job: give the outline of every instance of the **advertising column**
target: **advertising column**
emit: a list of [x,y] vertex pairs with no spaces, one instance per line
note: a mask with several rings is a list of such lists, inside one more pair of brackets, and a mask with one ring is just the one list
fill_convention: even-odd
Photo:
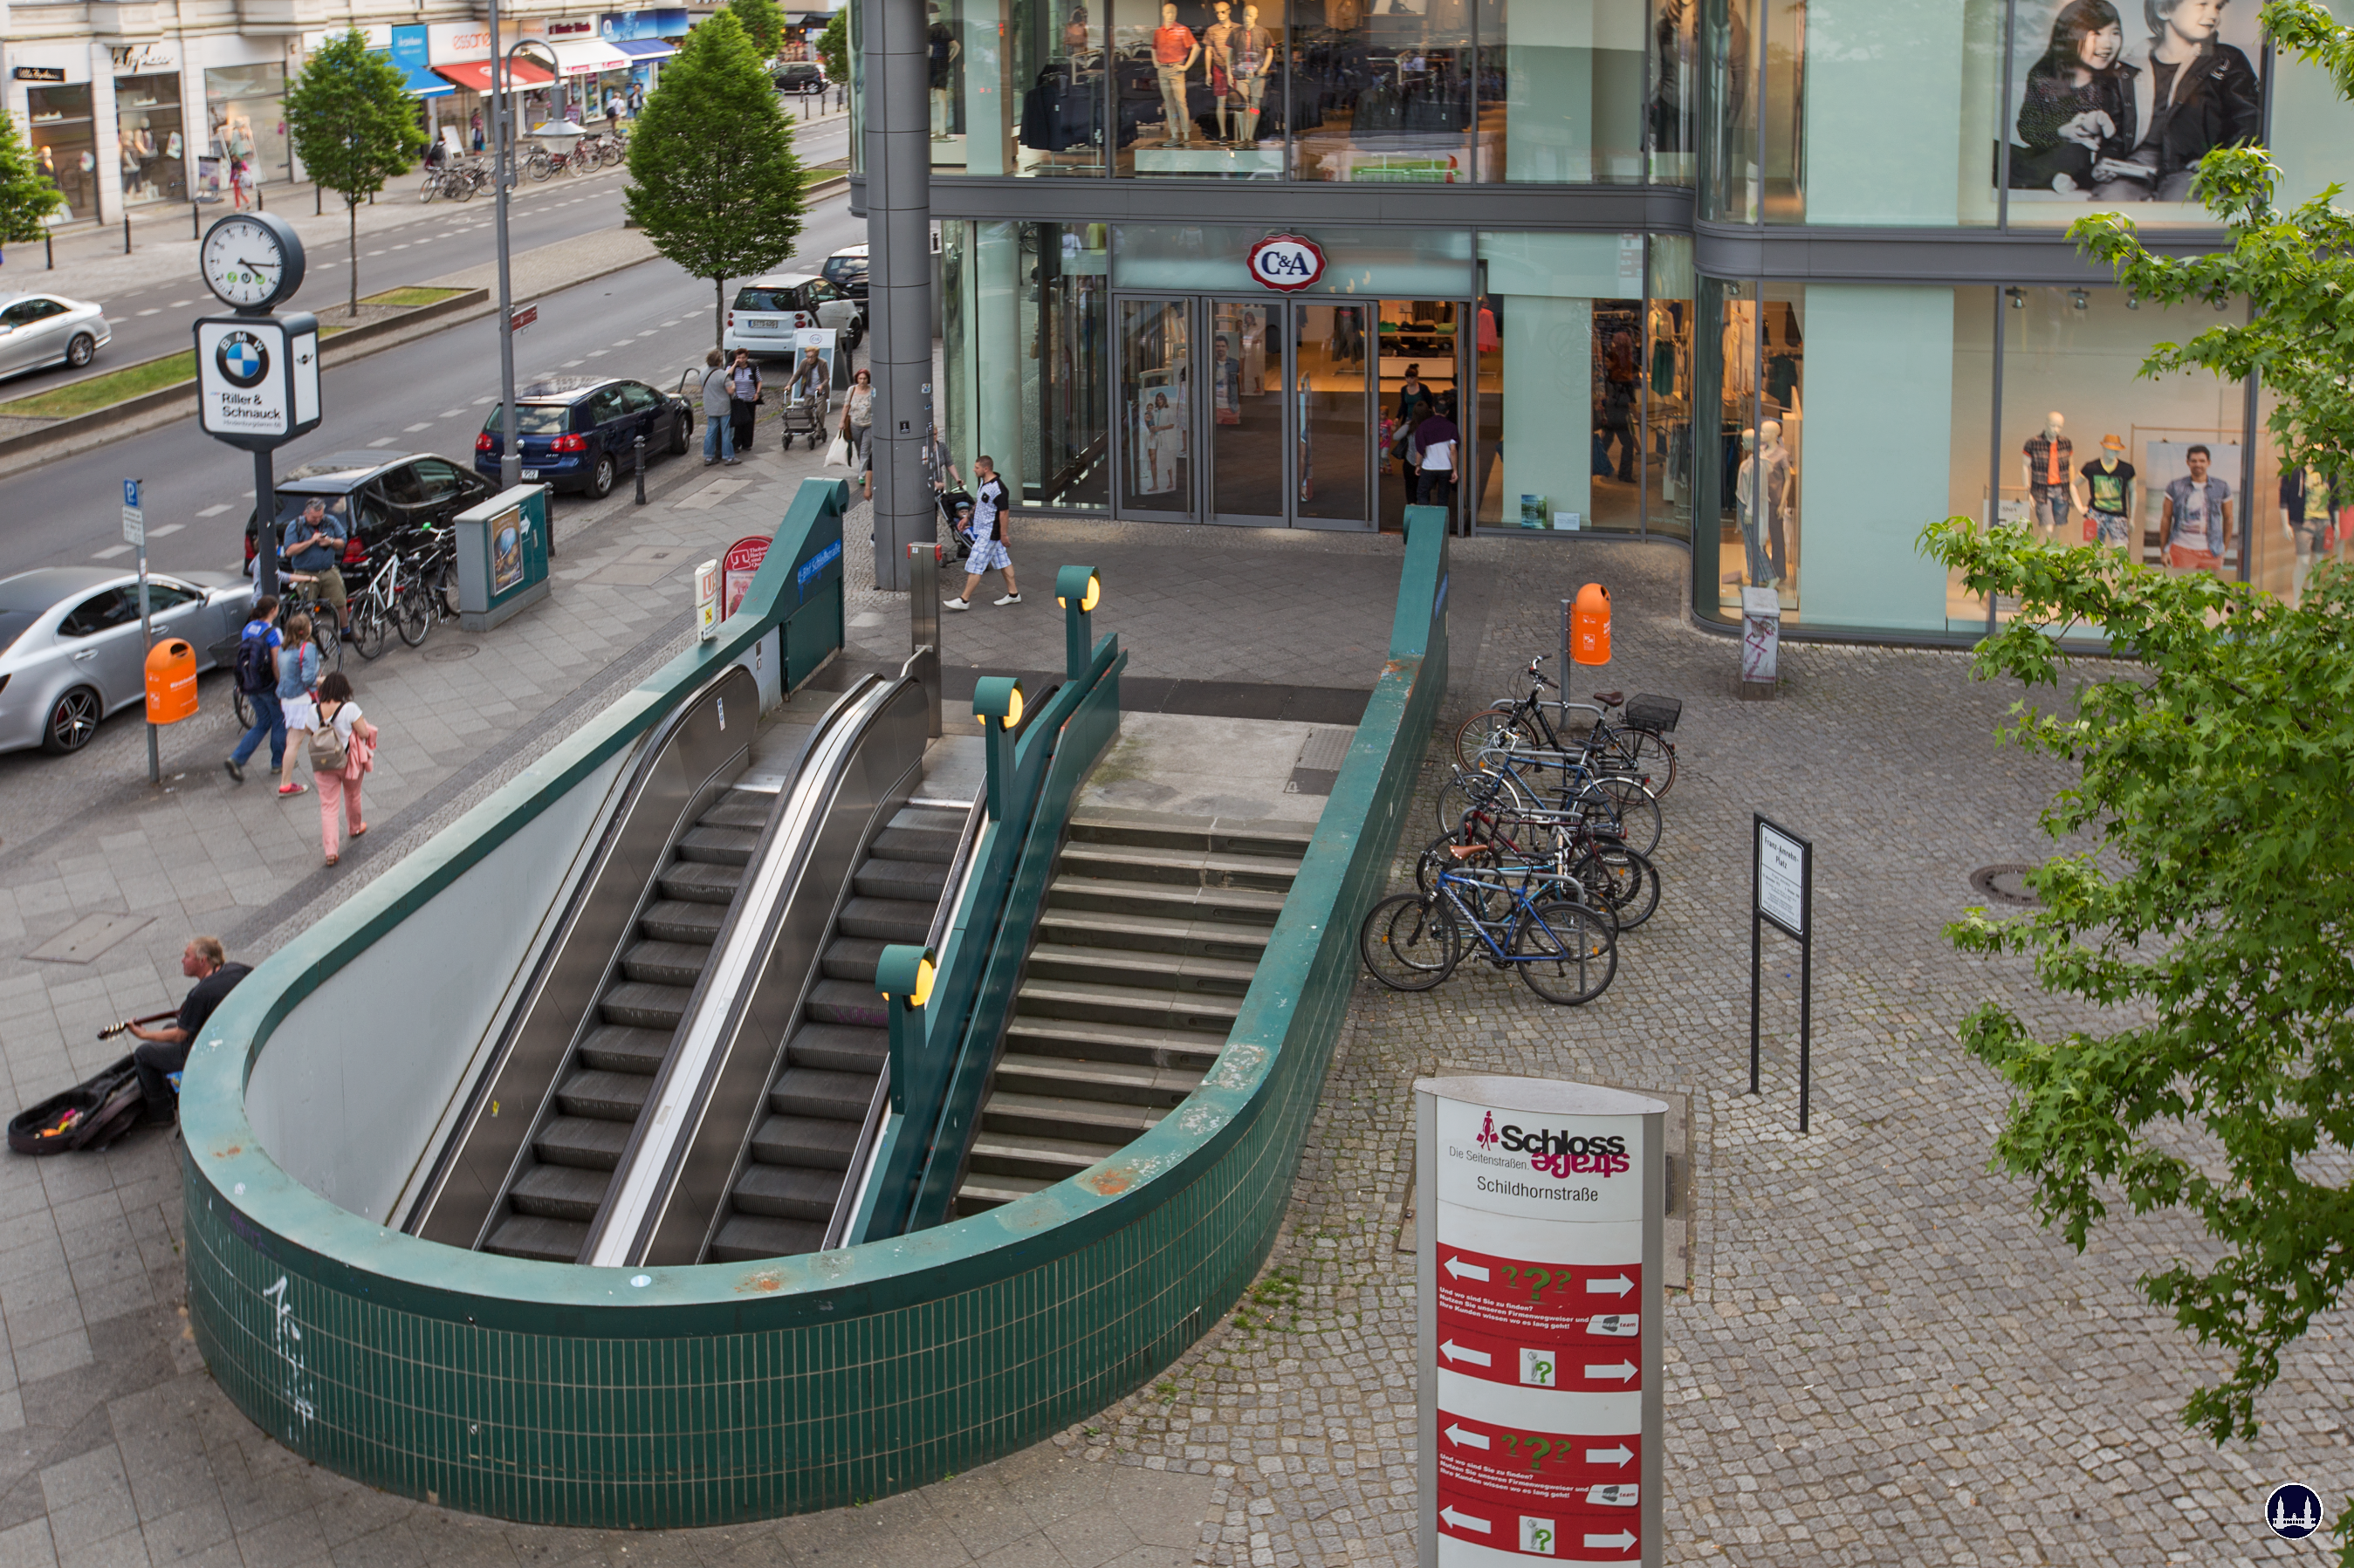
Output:
[[1416,1082],[1420,1380],[1420,1562],[1424,1568],[1507,1568],[1531,1560],[1654,1567],[1660,1563],[1662,1221],[1665,1103],[1620,1090],[1541,1079],[1469,1076]]

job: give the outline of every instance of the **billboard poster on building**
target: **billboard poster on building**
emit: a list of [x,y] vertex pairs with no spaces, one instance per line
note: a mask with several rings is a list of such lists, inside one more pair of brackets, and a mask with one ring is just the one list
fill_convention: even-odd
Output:
[[2190,197],[2190,184],[2200,157],[2212,148],[2262,139],[2261,36],[2256,5],[2213,0],[2030,0],[2019,9],[2013,48],[2009,184],[2013,221],[2064,223],[2092,208],[2161,203],[2176,211],[2136,213],[2145,222],[2181,221],[2200,212]]

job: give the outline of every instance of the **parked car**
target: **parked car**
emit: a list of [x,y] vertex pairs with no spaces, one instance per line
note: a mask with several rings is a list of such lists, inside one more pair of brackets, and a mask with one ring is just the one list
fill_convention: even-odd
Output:
[[[111,567],[33,569],[0,579],[0,752],[38,746],[54,755],[77,751],[89,742],[103,717],[143,700],[147,645],[142,641],[138,575]],[[249,615],[252,586],[227,574],[151,575],[148,596],[151,622],[157,639],[179,638],[192,645],[199,673],[216,667],[210,651],[214,644],[236,638]]]
[[864,307],[841,289],[815,273],[794,273],[758,279],[741,286],[728,312],[723,333],[723,348],[730,356],[740,345],[757,357],[790,357],[795,355],[795,333],[805,328],[824,327],[836,330],[843,355],[856,347],[864,334]]
[[[273,537],[282,542],[285,526],[316,497],[323,500],[331,515],[344,524],[347,540],[344,560],[352,567],[364,563],[369,549],[387,535],[409,528],[440,525],[495,493],[496,487],[451,461],[429,453],[398,454],[375,450],[331,453],[301,465],[275,478],[276,523]],[[245,533],[244,559],[249,575],[256,554],[255,521],[249,513]]]
[[820,275],[857,302],[864,320],[868,295],[869,247],[864,242],[842,248],[829,255],[820,268]]
[[[663,453],[683,455],[690,450],[694,416],[689,401],[633,380],[579,376],[546,377],[517,388],[518,434],[523,479],[601,498],[610,493],[620,476],[631,471],[634,439],[643,435],[649,458]],[[476,444],[475,470],[495,480],[504,450],[503,405],[493,405]]]
[[61,364],[79,369],[89,365],[99,349],[110,343],[112,332],[101,306],[53,293],[0,293],[0,376],[9,376]]
[[777,91],[789,94],[821,94],[829,90],[831,85],[826,79],[821,63],[813,61],[793,61],[785,63],[775,71],[773,80]]

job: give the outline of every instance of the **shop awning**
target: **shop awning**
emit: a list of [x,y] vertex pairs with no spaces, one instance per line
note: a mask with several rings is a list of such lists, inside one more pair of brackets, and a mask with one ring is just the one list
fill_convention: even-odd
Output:
[[675,48],[665,40],[659,38],[612,40],[613,47],[631,58],[634,63],[671,58],[676,54]]
[[[431,68],[434,72],[458,86],[477,92],[491,91],[489,61],[468,61],[439,65]],[[511,90],[547,85],[556,79],[545,67],[519,55],[511,58],[504,73],[507,87]]]
[[568,78],[631,69],[634,62],[630,56],[600,39],[557,39],[549,41],[546,47],[553,51],[561,68],[561,74]]
[[[403,66],[402,62],[394,59],[395,66],[404,69],[407,90],[411,97],[431,98],[453,93],[457,90],[452,84],[433,74],[430,69],[409,65]],[[374,51],[384,58],[391,58],[384,51]]]

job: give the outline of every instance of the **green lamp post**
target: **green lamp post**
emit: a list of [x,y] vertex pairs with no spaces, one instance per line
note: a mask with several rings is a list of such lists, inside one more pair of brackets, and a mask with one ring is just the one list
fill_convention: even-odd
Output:
[[1092,567],[1071,565],[1059,569],[1056,586],[1057,603],[1066,610],[1066,678],[1076,682],[1085,675],[1092,652],[1089,616],[1100,600],[1101,589],[1099,576]]
[[893,1107],[904,1116],[908,1087],[915,1080],[917,1051],[922,1042],[921,1011],[928,1002],[935,977],[934,958],[931,948],[909,944],[894,944],[884,947],[877,964],[876,985],[885,1003]]
[[998,676],[981,679],[976,684],[973,711],[984,728],[986,746],[988,810],[992,820],[1002,821],[1013,763],[1012,731],[1021,723],[1024,695],[1018,677]]

